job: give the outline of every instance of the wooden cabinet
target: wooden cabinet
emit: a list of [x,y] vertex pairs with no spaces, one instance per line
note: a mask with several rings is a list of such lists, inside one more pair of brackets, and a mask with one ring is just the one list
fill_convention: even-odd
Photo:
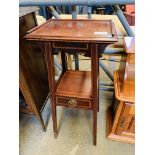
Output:
[[21,7],[19,11],[20,11],[19,16],[19,80],[20,94],[19,92],[20,97],[20,101],[24,103],[24,104],[21,103],[19,107],[20,107],[20,112],[22,112],[36,115],[40,122],[44,130],[45,128],[44,123],[41,115],[41,111],[42,111],[46,103],[46,100],[48,96],[49,92],[48,84],[47,71],[41,49],[35,44],[33,44],[27,43],[25,39],[23,38],[27,31],[37,26],[37,24],[35,16],[35,11],[38,10],[38,7]]
[[115,91],[115,98],[113,103],[112,106],[109,107],[107,113],[107,138],[113,140],[130,143],[134,143],[135,131],[135,107],[134,98],[128,98],[119,92],[117,91],[120,91],[120,84],[119,86],[120,81],[115,81],[118,79],[119,79],[119,71],[115,71],[114,75],[115,85],[115,89],[118,89],[116,90]]
[[134,38],[126,38],[124,39],[125,43],[126,51],[127,54],[122,56],[122,58],[119,70],[114,72],[114,83],[115,95],[113,103],[111,107],[109,107],[107,114],[107,135],[108,139],[119,141],[123,142],[134,143],[135,137],[135,87],[135,64],[134,43]]

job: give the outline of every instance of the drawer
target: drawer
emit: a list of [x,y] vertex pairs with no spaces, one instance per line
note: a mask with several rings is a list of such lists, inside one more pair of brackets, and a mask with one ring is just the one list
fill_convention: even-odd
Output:
[[91,109],[91,100],[78,99],[65,97],[56,97],[56,105],[64,106],[67,107],[76,108]]
[[62,49],[67,49],[82,50],[88,50],[88,44],[86,43],[72,42],[53,42],[53,48]]

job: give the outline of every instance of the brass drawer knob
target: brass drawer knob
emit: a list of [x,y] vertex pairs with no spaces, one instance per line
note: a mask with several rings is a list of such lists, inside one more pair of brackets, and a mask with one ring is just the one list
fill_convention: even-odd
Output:
[[68,105],[71,107],[73,107],[77,106],[77,101],[75,99],[71,99],[68,101]]

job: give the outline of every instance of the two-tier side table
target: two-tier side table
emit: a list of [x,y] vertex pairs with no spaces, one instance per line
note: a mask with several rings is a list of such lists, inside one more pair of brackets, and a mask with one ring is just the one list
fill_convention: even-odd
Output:
[[[48,70],[48,77],[49,81],[50,95],[52,114],[53,124],[53,129],[56,136],[58,132],[57,129],[56,106],[63,106],[67,108],[88,109],[93,111],[93,144],[96,145],[97,133],[97,115],[99,98],[98,91],[99,59],[100,51],[104,51],[106,46],[113,43],[117,41],[116,31],[113,22],[110,20],[67,20],[53,20],[51,19],[44,24],[28,32],[28,34],[24,37],[28,40],[36,41],[42,46],[44,53]],[[91,57],[91,71],[69,70],[67,68],[67,64],[66,53],[67,51],[84,53],[87,56]],[[63,70],[61,75],[57,83],[55,82],[54,69],[54,60],[53,53],[54,49],[58,49],[61,51],[62,65]]]

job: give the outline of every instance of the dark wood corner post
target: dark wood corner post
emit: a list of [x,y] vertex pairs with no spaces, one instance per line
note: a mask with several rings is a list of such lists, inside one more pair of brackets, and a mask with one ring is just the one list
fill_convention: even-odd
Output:
[[57,128],[57,120],[56,111],[55,96],[54,97],[55,89],[55,77],[54,66],[53,47],[53,43],[51,42],[44,42],[45,48],[45,50],[44,48],[46,58],[45,58],[47,62],[48,72],[49,85],[50,93],[50,97],[51,109],[52,113],[53,125],[54,136],[56,137],[58,133]]
[[92,87],[92,98],[93,114],[93,144],[96,145],[97,141],[97,118],[98,102],[98,78],[99,74],[98,73],[99,67],[99,63],[98,59],[99,61],[98,55],[97,44],[93,43],[91,45],[91,67],[92,73],[91,71]]
[[[92,98],[93,114],[93,144],[96,145],[97,141],[97,111],[99,111],[99,57],[100,53],[98,47],[99,44],[95,43],[91,43],[91,67],[92,73],[91,71],[92,87]],[[102,46],[102,50],[104,51],[108,44],[109,44],[111,43],[106,43]]]

